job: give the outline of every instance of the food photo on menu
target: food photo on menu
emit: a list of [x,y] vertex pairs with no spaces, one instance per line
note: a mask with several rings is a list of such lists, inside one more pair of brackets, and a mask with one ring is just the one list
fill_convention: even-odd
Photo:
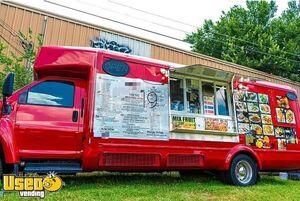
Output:
[[[275,136],[274,129],[271,113],[271,109],[269,103],[269,97],[267,94],[257,93],[253,92],[235,91],[234,97],[237,117],[238,128],[238,132],[246,133],[246,144],[248,145],[255,146],[259,148],[270,148],[270,143],[269,145],[270,140],[269,136]],[[293,116],[290,113],[289,116]]]

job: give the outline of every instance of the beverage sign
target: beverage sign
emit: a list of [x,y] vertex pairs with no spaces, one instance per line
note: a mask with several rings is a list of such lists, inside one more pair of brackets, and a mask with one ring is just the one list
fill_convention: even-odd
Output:
[[213,115],[215,114],[214,107],[214,97],[212,96],[204,96],[204,114],[208,114]]

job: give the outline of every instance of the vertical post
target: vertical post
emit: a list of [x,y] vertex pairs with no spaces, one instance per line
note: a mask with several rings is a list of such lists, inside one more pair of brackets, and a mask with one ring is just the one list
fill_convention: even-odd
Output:
[[40,35],[42,40],[42,44],[44,41],[45,33],[48,17],[49,16],[45,16],[43,21],[42,28]]

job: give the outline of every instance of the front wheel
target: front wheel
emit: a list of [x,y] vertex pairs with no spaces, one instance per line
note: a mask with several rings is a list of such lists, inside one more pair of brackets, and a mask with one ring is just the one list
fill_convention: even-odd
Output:
[[235,157],[232,161],[229,170],[225,172],[225,179],[226,183],[227,183],[239,186],[248,186],[256,184],[258,179],[258,169],[255,161],[250,157],[246,155],[242,154],[240,154]]

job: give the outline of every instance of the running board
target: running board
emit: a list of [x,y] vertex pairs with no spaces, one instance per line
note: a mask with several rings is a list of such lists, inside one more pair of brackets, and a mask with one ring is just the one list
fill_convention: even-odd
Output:
[[24,172],[27,173],[45,173],[54,172],[60,174],[74,174],[82,171],[82,169],[80,163],[72,162],[45,162],[39,163],[35,162],[29,162],[25,164]]

